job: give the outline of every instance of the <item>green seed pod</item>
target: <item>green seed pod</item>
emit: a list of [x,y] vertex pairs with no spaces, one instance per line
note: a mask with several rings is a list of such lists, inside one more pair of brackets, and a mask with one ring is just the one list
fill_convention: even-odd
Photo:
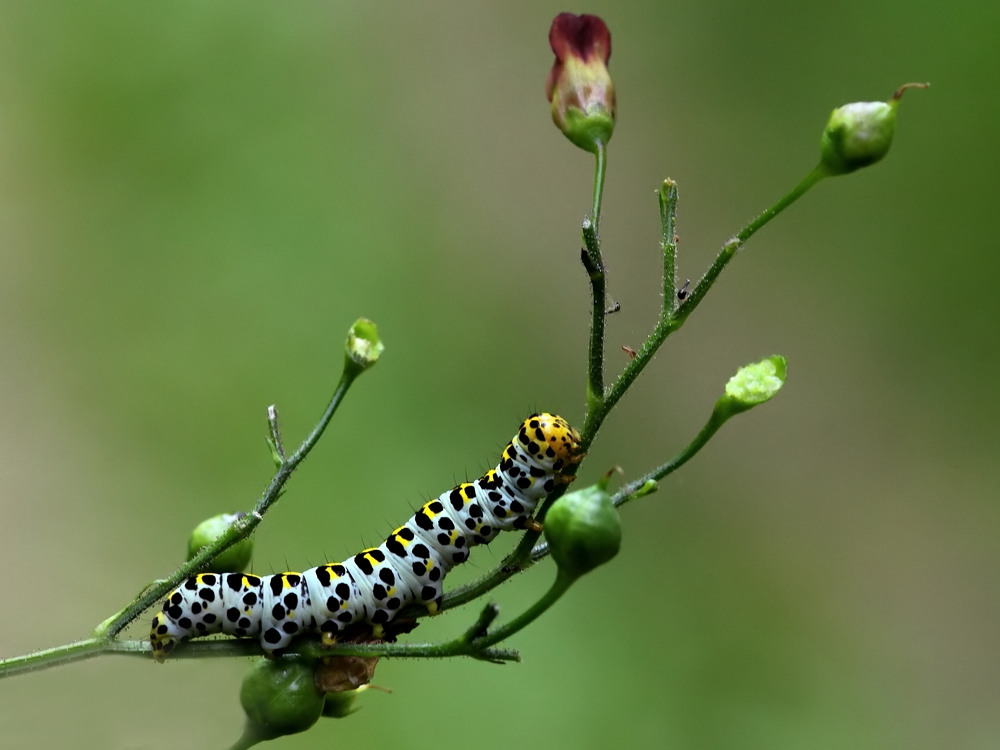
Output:
[[[187,560],[191,560],[202,548],[216,541],[243,514],[222,514],[207,519],[199,524],[191,533],[189,538]],[[220,573],[242,571],[249,565],[253,550],[253,540],[246,538],[229,547],[207,563],[199,572],[209,572]]]
[[829,175],[845,174],[880,161],[888,152],[895,132],[897,107],[903,92],[908,88],[915,87],[926,88],[928,84],[907,84],[899,88],[888,102],[854,102],[835,109],[829,119],[821,139],[821,165]]
[[247,717],[248,733],[265,740],[308,730],[318,720],[324,709],[324,697],[316,688],[314,682],[314,663],[310,660],[288,656],[277,659],[260,659],[253,665],[243,681],[240,692],[240,700]]
[[544,519],[545,535],[549,543],[552,555],[560,569],[560,573],[575,579],[613,558],[621,547],[621,529],[620,520],[607,489],[610,474],[597,484],[565,495],[557,500]]

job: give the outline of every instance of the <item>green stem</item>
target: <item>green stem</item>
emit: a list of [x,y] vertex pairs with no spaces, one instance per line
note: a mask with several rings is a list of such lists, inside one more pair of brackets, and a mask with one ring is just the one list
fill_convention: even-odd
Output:
[[129,655],[143,655],[148,658],[150,648],[148,642],[118,641],[103,637],[94,637],[21,656],[0,660],[0,678],[6,677],[88,659],[102,654],[113,653]]
[[510,622],[496,629],[483,638],[477,639],[472,642],[478,649],[486,648],[506,639],[528,625],[549,608],[565,593],[576,579],[566,574],[560,569],[552,586],[540,599],[527,610]]
[[244,731],[238,740],[234,744],[230,746],[229,750],[247,750],[263,742],[267,739],[262,737],[257,729],[247,721]]
[[672,180],[668,178],[663,183],[658,193],[661,225],[661,245],[663,268],[663,298],[661,302],[661,312],[660,319],[664,320],[672,316],[676,303],[676,235],[675,231],[676,209],[678,194],[677,184]]
[[440,658],[456,656],[473,656],[494,662],[513,661],[520,661],[520,655],[516,650],[487,648],[471,645],[460,638],[442,643],[383,643],[338,645],[328,649],[318,645],[294,649],[298,652],[312,657],[351,656],[366,658],[382,657],[387,658]]
[[171,591],[181,582],[202,568],[215,556],[237,542],[249,536],[261,521],[263,516],[280,496],[287,481],[319,440],[360,370],[345,367],[341,379],[320,420],[294,453],[282,462],[254,509],[236,522],[212,544],[202,548],[198,554],[182,565],[169,577],[141,594],[107,627],[106,632],[113,637],[147,609]]
[[91,638],[61,646],[3,660],[0,664],[0,678],[42,669],[48,667],[91,658],[105,652],[108,641],[102,638]]
[[737,234],[737,238],[743,243],[765,225],[803,195],[818,182],[829,174],[821,164],[815,167],[795,188],[769,208],[764,211]]
[[588,413],[596,408],[604,396],[604,342],[605,318],[607,314],[606,293],[606,272],[600,248],[599,230],[607,157],[606,145],[598,142],[595,157],[595,174],[594,179],[592,213],[589,221],[585,221],[583,227],[583,236],[586,247],[582,253],[581,258],[591,282],[592,292],[592,318],[589,344],[587,398]]
[[587,399],[588,413],[597,409],[604,397],[604,355],[605,321],[607,313],[606,300],[606,278],[599,238],[593,223],[585,222],[583,226],[583,235],[586,247],[580,255],[591,283],[592,299],[592,317],[589,341]]
[[273,453],[273,458],[277,467],[279,467],[287,460],[280,429],[279,417],[276,405],[272,405],[268,407],[267,413],[270,436],[269,443]]
[[242,517],[232,525],[216,541],[202,549],[197,555],[177,569],[169,578],[161,579],[146,587],[120,612],[98,625],[93,638],[0,661],[0,678],[21,672],[35,670],[92,657],[102,653],[148,653],[148,644],[143,648],[136,647],[135,642],[119,642],[113,638],[146,610],[161,599],[181,582],[203,567],[210,560],[225,549],[250,535],[260,522],[263,515],[280,496],[287,481],[319,440],[354,380],[363,369],[347,363],[340,381],[320,420],[292,456],[283,461],[252,512]]
[[466,655],[490,661],[519,660],[518,652],[502,649],[493,649],[489,647],[508,638],[531,623],[558,600],[575,580],[559,570],[555,581],[548,591],[527,610],[510,622],[486,634],[485,629],[497,616],[498,610],[495,605],[487,605],[473,626],[469,628],[460,636],[450,641],[437,644],[350,644],[336,646],[332,649],[316,652],[316,655],[335,655],[437,658]]
[[[604,420],[646,366],[669,335],[680,328],[704,297],[745,241],[805,193],[828,173],[819,165],[811,171],[796,187],[772,206],[764,211],[724,245],[712,265],[684,301],[673,311],[673,300],[664,300],[659,320],[637,353],[610,387],[595,409],[589,410],[581,434],[584,451],[589,447]],[[669,239],[672,246],[677,197],[676,185],[666,180],[660,192],[661,216],[664,237]],[[675,248],[664,247],[664,274],[670,274],[667,257]],[[671,287],[670,283],[664,279],[664,291]]]
[[[345,367],[341,379],[324,412],[317,424],[292,455],[285,460],[272,479],[254,510],[255,514],[262,516],[280,496],[284,485],[313,448],[320,438],[356,377],[362,370],[351,367]],[[261,519],[255,518],[254,528]]]
[[591,221],[594,227],[595,235],[598,231],[600,222],[603,192],[605,181],[605,175],[607,159],[607,148],[605,144],[598,142],[595,157],[595,173],[593,189],[593,199]]
[[645,489],[649,482],[657,482],[678,469],[697,454],[709,441],[727,420],[726,416],[721,418],[714,410],[712,415],[697,436],[678,454],[668,462],[652,470],[638,479],[626,484],[611,497],[615,506],[619,507],[636,498],[649,493]]
[[[468,642],[482,636],[488,623],[476,623],[463,637],[468,645],[459,649],[453,641],[445,644],[380,643],[362,644],[348,643],[327,647],[314,642],[303,642],[295,645],[290,651],[318,658],[334,656],[413,658],[431,658],[455,655],[475,655],[493,662],[520,661],[519,653],[510,649],[492,649],[481,646],[469,646]],[[152,650],[148,641],[122,640],[93,638],[5,660],[0,665],[0,679],[16,675],[85,660],[101,655],[114,654],[149,659]],[[211,658],[243,658],[266,655],[256,639],[227,639],[193,641],[171,655],[171,660],[187,659],[196,660]]]
[[712,265],[677,310],[676,317],[681,321],[685,320],[698,305],[743,244],[754,234],[804,194],[820,180],[829,175],[820,164],[810,172],[795,188],[769,208],[765,210],[746,226],[734,237],[725,243]]

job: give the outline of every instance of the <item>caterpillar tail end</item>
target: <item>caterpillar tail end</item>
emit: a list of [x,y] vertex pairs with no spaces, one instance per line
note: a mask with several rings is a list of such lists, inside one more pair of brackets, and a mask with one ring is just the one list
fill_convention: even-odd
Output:
[[175,647],[179,641],[170,631],[170,622],[163,612],[159,612],[153,618],[150,636],[150,642],[152,649],[152,656],[158,662],[162,664]]

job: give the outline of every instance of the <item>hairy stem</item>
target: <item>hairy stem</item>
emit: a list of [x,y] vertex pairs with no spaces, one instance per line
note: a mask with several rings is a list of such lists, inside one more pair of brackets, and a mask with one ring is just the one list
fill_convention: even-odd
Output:
[[587,272],[591,284],[592,304],[592,313],[588,352],[587,414],[599,408],[604,396],[604,350],[606,307],[606,276],[601,253],[599,237],[593,224],[586,221],[583,226],[583,235],[586,246],[581,253],[581,259]]
[[595,157],[595,172],[593,190],[593,201],[591,219],[594,228],[595,234],[598,232],[600,222],[603,191],[605,182],[605,175],[607,160],[607,148],[604,143],[598,142]]
[[148,642],[118,641],[105,637],[94,637],[21,656],[0,660],[0,678],[6,677],[88,659],[103,654],[114,653],[130,655],[148,655],[150,648]]
[[[670,299],[664,299],[658,321],[640,348],[609,388],[595,409],[589,410],[581,435],[584,449],[589,447],[606,417],[649,363],[667,337],[679,329],[705,296],[745,242],[760,229],[804,194],[828,173],[820,167],[816,167],[790,192],[755,218],[734,237],[725,243],[713,263],[682,303],[674,308],[674,291]],[[665,277],[670,274],[674,259],[676,250],[673,240],[677,198],[676,184],[667,179],[660,191],[660,211],[663,233],[664,275],[664,293],[676,286]]]
[[661,226],[662,278],[663,286],[660,319],[664,320],[672,316],[676,305],[676,255],[677,251],[675,226],[678,195],[677,184],[669,178],[663,182],[658,192]]
[[592,297],[592,317],[589,343],[587,397],[588,412],[596,408],[604,396],[604,340],[605,318],[607,313],[606,300],[606,272],[600,247],[599,230],[607,157],[606,145],[599,143],[595,158],[595,171],[593,189],[593,200],[591,217],[583,225],[583,234],[585,247],[581,254],[581,258],[591,283]]
[[250,535],[261,521],[263,516],[280,496],[287,481],[319,440],[357,375],[357,370],[345,368],[340,381],[320,420],[294,453],[282,462],[252,512],[242,517],[231,525],[215,542],[203,548],[191,559],[182,565],[168,578],[142,592],[106,629],[110,636],[116,635],[144,611],[166,595],[182,581],[194,574],[219,553]]

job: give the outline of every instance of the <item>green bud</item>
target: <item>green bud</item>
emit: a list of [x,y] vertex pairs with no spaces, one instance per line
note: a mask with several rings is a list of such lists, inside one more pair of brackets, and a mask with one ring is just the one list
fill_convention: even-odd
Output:
[[240,700],[247,718],[248,734],[264,739],[271,739],[308,730],[318,720],[324,709],[324,697],[315,687],[313,673],[313,661],[287,656],[277,659],[260,659],[253,665],[243,681],[240,692]]
[[926,88],[929,84],[910,83],[900,87],[888,102],[854,102],[835,109],[831,115],[821,138],[821,164],[829,175],[845,174],[880,161],[888,152],[895,132],[897,107],[903,92],[912,87]]
[[[243,514],[222,514],[207,519],[199,524],[191,533],[189,538],[187,560],[191,560],[202,548],[215,542]],[[251,538],[246,538],[234,544],[209,561],[199,572],[221,573],[242,571],[246,569],[250,562],[253,550],[253,542]]]
[[545,517],[544,530],[553,557],[562,573],[575,579],[613,558],[621,547],[621,523],[607,489],[610,473],[595,485],[564,495],[555,502]]
[[725,395],[717,401],[713,415],[714,420],[724,421],[734,415],[748,410],[771,399],[784,384],[786,377],[786,359],[779,355],[775,355],[758,362],[743,366],[725,385]]
[[368,319],[360,318],[352,326],[349,330],[345,346],[346,361],[345,368],[363,371],[374,365],[384,349],[375,324]]

